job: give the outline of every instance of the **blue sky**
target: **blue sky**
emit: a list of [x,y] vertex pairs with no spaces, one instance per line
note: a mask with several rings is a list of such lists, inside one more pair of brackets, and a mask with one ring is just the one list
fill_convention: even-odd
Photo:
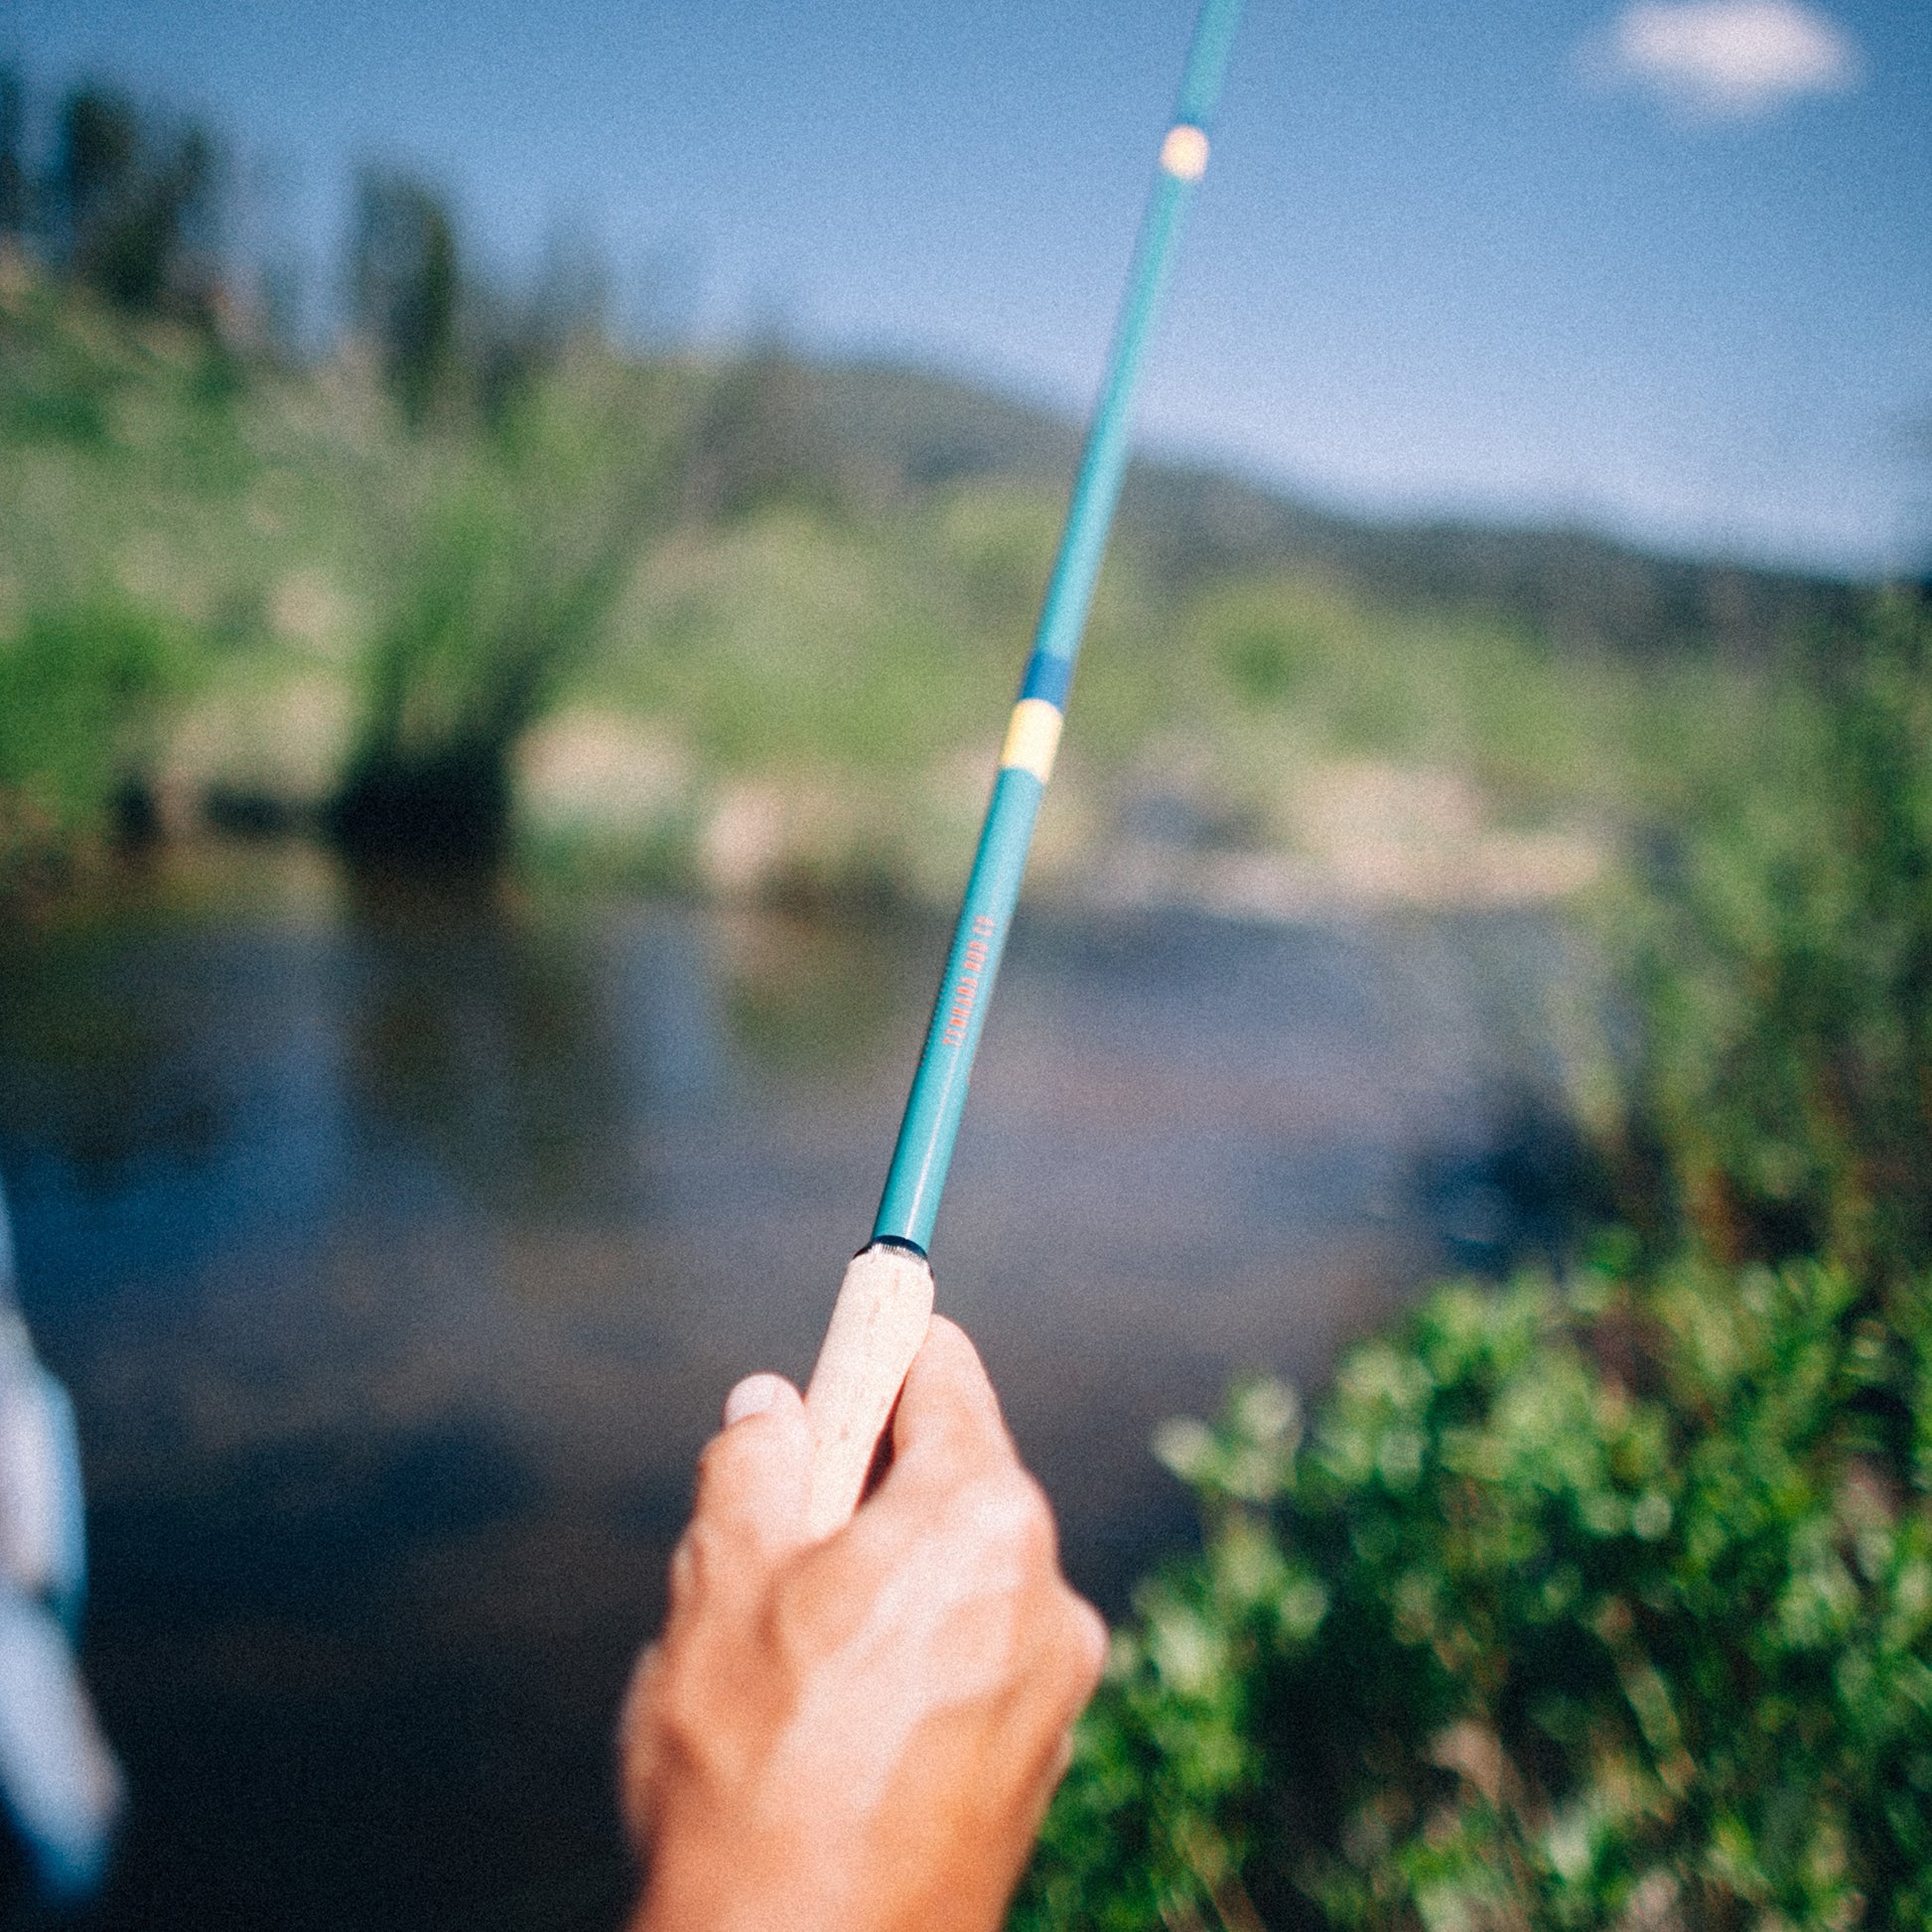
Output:
[[[1321,500],[1370,512],[1563,518],[1668,547],[1862,570],[1899,567],[1932,550],[1932,21],[1913,0],[1250,0],[1208,175],[1147,385],[1142,420],[1150,443],[1217,458]],[[0,44],[44,93],[86,70],[220,118],[319,264],[341,232],[355,158],[405,160],[448,184],[481,247],[526,258],[562,226],[596,234],[630,288],[667,287],[690,324],[719,338],[775,320],[817,345],[914,356],[1077,408],[1093,388],[1143,190],[1190,25],[1191,0],[849,0],[837,7],[745,0],[0,0]]]

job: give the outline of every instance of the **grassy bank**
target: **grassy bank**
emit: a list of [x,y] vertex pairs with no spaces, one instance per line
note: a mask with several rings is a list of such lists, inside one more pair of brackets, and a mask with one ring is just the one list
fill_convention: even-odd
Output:
[[[954,891],[1056,534],[1062,485],[1021,469],[922,482],[836,438],[804,367],[770,352],[728,362],[621,351],[594,329],[570,337],[508,401],[412,422],[376,359],[349,345],[320,365],[280,364],[164,318],[129,319],[10,257],[0,288],[0,674],[26,695],[0,721],[0,806],[10,878],[70,863],[141,827],[324,825],[435,858],[437,812],[471,787],[523,864],[735,893]],[[1231,855],[1248,897],[1533,897],[1574,888],[1632,822],[1671,817],[1746,765],[1785,724],[1761,648],[1676,647],[1647,654],[1560,639],[1517,611],[1451,599],[1396,601],[1336,570],[1263,550],[1180,570],[1157,528],[1127,526],[1104,574],[1061,773],[1042,828],[1038,888],[1118,873],[1125,891],[1158,874],[1135,856]]]

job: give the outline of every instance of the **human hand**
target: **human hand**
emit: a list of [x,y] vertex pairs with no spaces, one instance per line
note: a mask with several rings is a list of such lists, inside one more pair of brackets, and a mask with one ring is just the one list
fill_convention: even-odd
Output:
[[672,1560],[668,1621],[634,1677],[620,1735],[625,1819],[649,1871],[632,1932],[989,1932],[998,1926],[1067,1758],[1070,1725],[1096,1685],[1105,1649],[1105,1625],[1060,1576],[1052,1517],[1042,1492],[1021,1465],[976,1350],[957,1325],[937,1316],[906,1378],[895,1419],[891,1469],[846,1528],[816,1544],[802,1530],[810,1470],[810,1432],[797,1390],[774,1376],[752,1377],[731,1392],[724,1429],[702,1455],[694,1517]]

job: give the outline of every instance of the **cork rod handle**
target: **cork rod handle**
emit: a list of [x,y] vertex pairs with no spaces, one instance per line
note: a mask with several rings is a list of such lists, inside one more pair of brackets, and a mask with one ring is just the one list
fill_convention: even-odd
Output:
[[806,1525],[814,1539],[829,1536],[849,1521],[858,1504],[877,1447],[911,1362],[925,1336],[933,1305],[934,1283],[928,1262],[911,1249],[875,1244],[849,1263],[805,1397],[813,1444],[812,1473]]

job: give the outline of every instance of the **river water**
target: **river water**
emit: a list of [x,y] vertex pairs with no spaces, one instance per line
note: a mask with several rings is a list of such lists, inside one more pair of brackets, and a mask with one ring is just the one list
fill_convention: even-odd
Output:
[[[944,940],[936,922],[895,926],[554,896],[454,897],[354,884],[301,849],[234,849],[174,862],[0,947],[0,1143],[30,1326],[78,1406],[94,1561],[85,1663],[134,1796],[115,1877],[84,1926],[171,1929],[613,1927],[628,1886],[609,1800],[609,1727],[630,1657],[653,1625],[695,1454],[733,1378],[755,1367],[807,1370],[843,1262],[867,1230]],[[1567,973],[1556,928],[1528,913],[1265,926],[1147,911],[1023,917],[997,998],[934,1250],[942,1305],[981,1341],[1023,1449],[1053,1495],[1074,1580],[1116,1612],[1146,1563],[1189,1534],[1185,1497],[1145,1452],[1160,1418],[1209,1409],[1231,1371],[1254,1365],[1316,1381],[1337,1349],[1449,1265],[1494,1262],[1561,1207],[1549,1001]]]

